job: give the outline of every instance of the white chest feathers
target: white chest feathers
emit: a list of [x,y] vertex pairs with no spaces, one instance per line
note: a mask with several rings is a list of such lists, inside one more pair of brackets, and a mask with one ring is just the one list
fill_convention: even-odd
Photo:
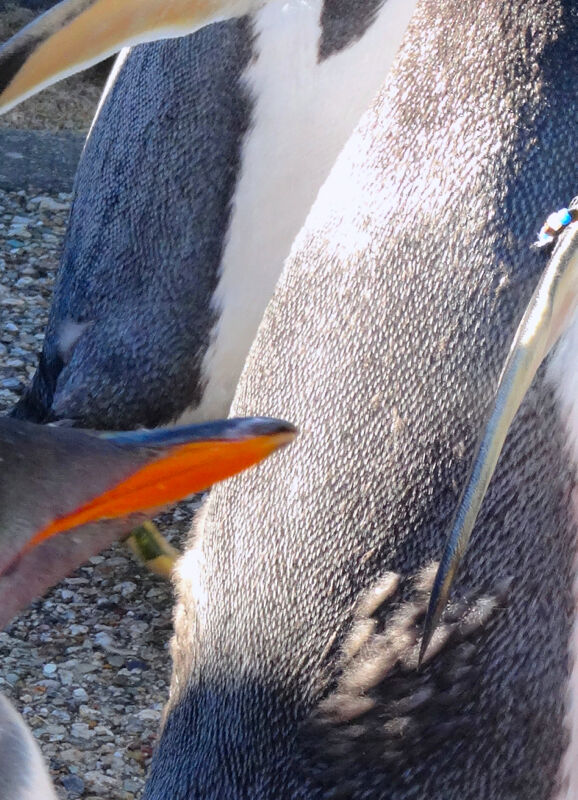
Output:
[[292,244],[336,158],[390,68],[416,3],[405,0],[387,0],[363,36],[322,61],[319,57],[323,0],[273,0],[254,17],[254,58],[242,77],[253,101],[251,125],[243,143],[241,168],[233,200],[232,212],[214,302],[218,317],[203,364],[205,391],[200,406],[184,414],[185,421],[212,419],[227,413],[249,349]]

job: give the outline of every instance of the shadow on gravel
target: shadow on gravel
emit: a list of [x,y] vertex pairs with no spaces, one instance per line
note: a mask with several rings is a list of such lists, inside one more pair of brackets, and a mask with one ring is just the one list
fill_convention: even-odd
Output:
[[33,188],[40,191],[63,192],[71,192],[75,173],[85,139],[85,135],[68,132],[56,133],[8,129],[0,129],[0,189],[9,191]]

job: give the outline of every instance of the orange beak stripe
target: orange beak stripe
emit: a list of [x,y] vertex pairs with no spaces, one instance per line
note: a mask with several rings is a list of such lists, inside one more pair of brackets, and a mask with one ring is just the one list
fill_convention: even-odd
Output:
[[261,461],[278,448],[292,441],[295,433],[285,432],[237,440],[211,440],[186,444],[178,446],[105,492],[69,514],[55,520],[33,537],[22,552],[28,551],[53,536],[79,526],[105,519],[121,518],[136,512],[157,509],[176,502],[235,474]]

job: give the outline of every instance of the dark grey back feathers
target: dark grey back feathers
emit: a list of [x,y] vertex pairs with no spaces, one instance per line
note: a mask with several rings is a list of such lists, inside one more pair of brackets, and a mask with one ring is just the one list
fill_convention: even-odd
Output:
[[212,303],[239,166],[241,143],[250,119],[251,102],[239,80],[251,54],[251,28],[247,18],[211,26],[192,37],[143,45],[132,50],[107,98],[87,142],[76,179],[74,202],[39,368],[32,385],[16,409],[16,416],[39,422],[65,417],[89,427],[122,429],[171,422],[198,399],[202,391],[201,368],[216,313]]

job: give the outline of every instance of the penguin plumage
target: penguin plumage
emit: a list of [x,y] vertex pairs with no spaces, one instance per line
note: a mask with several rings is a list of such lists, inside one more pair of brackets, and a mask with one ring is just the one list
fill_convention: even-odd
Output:
[[420,671],[417,667],[420,634],[433,576],[431,564],[438,557],[511,340],[548,256],[529,248],[546,214],[576,194],[575,152],[578,111],[574,78],[578,64],[578,7],[569,0],[458,1],[420,0],[397,63],[335,164],[299,234],[249,354],[233,407],[234,413],[280,413],[301,426],[299,445],[255,474],[214,489],[198,523],[197,537],[179,566],[172,693],[145,794],[146,800],[184,799],[399,800],[560,800],[577,796],[574,650],[575,476],[576,411],[567,389],[573,366],[574,326],[535,380],[513,424],[484,503],[451,602]]
[[39,368],[14,414],[35,423],[65,418],[85,427],[121,429],[218,418],[227,414],[247,353],[290,247],[337,155],[387,73],[413,9],[414,2],[366,3],[274,0],[252,14],[212,25],[191,36],[143,45],[121,56],[87,141],[76,178],[73,204]]
[[513,334],[548,256],[530,248],[547,212],[566,204],[576,188],[575,152],[578,109],[573,76],[578,65],[578,10],[573,2],[440,2],[421,1],[395,69],[340,156],[296,243],[248,358],[233,408],[236,413],[276,410],[301,426],[300,444],[253,479],[241,478],[212,492],[193,547],[180,564],[175,628],[173,694],[145,795],[147,800],[169,797],[269,800],[275,798],[490,800],[569,798],[576,796],[575,762],[571,757],[573,662],[575,511],[571,495],[576,477],[560,383],[543,367],[516,417],[483,507],[449,607],[422,671],[416,670],[420,636],[432,575],[426,569],[439,554]]

